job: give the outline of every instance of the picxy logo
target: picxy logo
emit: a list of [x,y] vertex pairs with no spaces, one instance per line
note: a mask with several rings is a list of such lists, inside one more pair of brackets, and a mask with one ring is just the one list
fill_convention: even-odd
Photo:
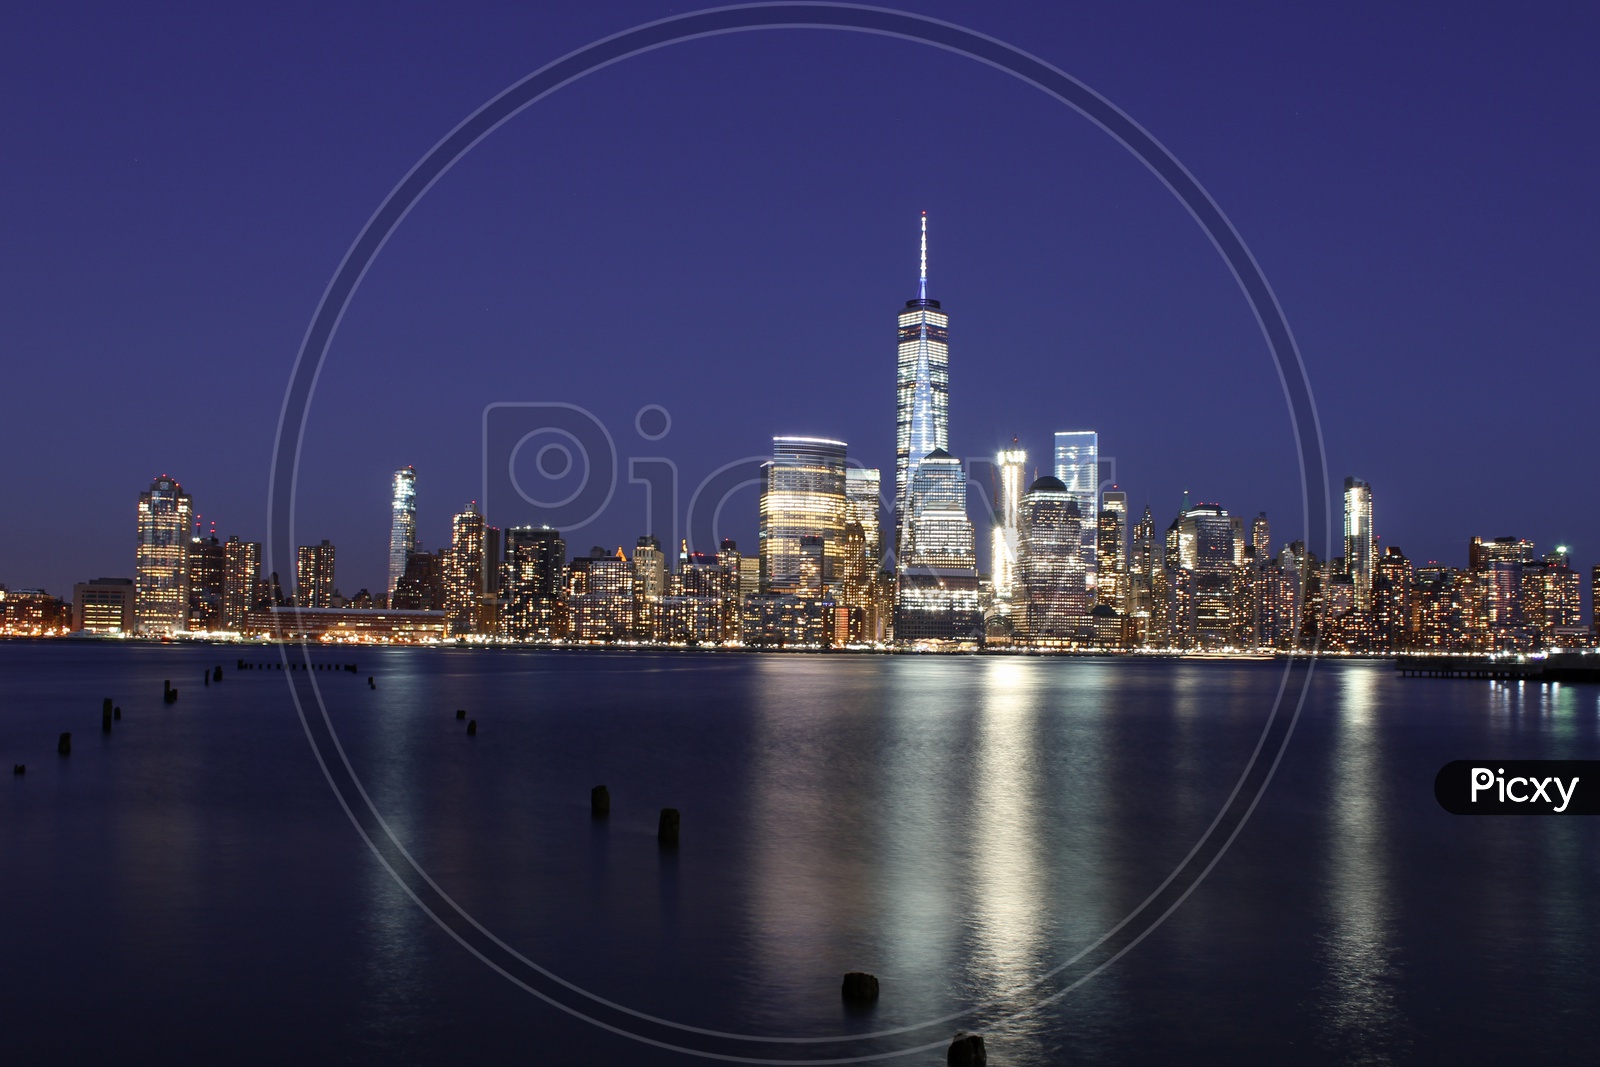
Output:
[[1526,803],[1553,803],[1552,797],[1546,788],[1553,785],[1561,798],[1561,804],[1551,809],[1556,813],[1564,813],[1581,779],[1574,775],[1569,785],[1563,787],[1561,780],[1555,777],[1537,778],[1525,776],[1514,776],[1508,779],[1504,775],[1504,767],[1494,772],[1485,767],[1474,767],[1471,771],[1471,803],[1477,803],[1479,792],[1498,788],[1499,802]]
[[1445,765],[1435,778],[1435,795],[1444,810],[1461,815],[1486,814],[1565,815],[1600,814],[1600,798],[1593,789],[1580,789],[1582,781],[1600,779],[1600,761],[1536,761],[1457,760]]

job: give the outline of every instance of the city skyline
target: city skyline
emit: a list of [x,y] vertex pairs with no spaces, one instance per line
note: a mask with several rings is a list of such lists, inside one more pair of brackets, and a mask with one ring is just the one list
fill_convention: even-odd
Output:
[[[564,533],[547,525],[499,525],[472,500],[452,516],[450,543],[429,553],[415,537],[419,475],[411,464],[392,471],[386,581],[347,597],[337,585],[337,547],[327,539],[296,547],[290,592],[277,571],[263,573],[260,543],[205,536],[191,496],[176,479],[162,474],[139,496],[134,578],[74,583],[70,628],[148,636],[234,632],[394,640],[450,639],[797,647],[939,647],[1190,651],[1328,649],[1332,651],[1531,651],[1592,645],[1594,625],[1583,627],[1583,582],[1564,545],[1542,555],[1523,537],[1471,538],[1466,568],[1412,560],[1377,534],[1372,486],[1354,475],[1343,479],[1341,554],[1320,554],[1301,538],[1275,545],[1266,511],[1251,519],[1185,493],[1177,515],[1159,537],[1147,503],[1128,549],[1128,492],[1109,477],[1097,430],[1055,431],[1049,472],[1024,485],[1028,454],[1016,437],[988,463],[992,485],[984,539],[969,514],[970,477],[948,446],[949,319],[928,293],[928,214],[920,212],[918,295],[897,315],[895,496],[884,501],[881,469],[866,467],[843,439],[778,434],[760,465],[759,534],[753,553],[725,537],[714,553],[683,538],[676,553],[648,531],[635,538],[633,556],[598,545],[567,560]],[[42,593],[11,596],[0,586],[0,629],[20,634],[61,629],[62,607]],[[881,533],[886,505],[898,546],[891,552]],[[991,547],[988,572],[982,571],[978,551],[985,539]]]
[[[298,509],[306,538],[341,545],[340,567],[376,583],[386,545],[360,532],[390,504],[384,479],[399,464],[476,497],[481,411],[490,401],[581,400],[607,375],[595,413],[638,454],[684,456],[686,485],[730,459],[761,454],[773,431],[839,437],[880,458],[894,447],[878,388],[823,389],[881,358],[883,302],[905,291],[904,219],[925,208],[937,221],[933,270],[963,337],[950,429],[960,458],[991,455],[1015,436],[1042,458],[1048,432],[1095,424],[1135,499],[1167,512],[1183,490],[1269,512],[1285,533],[1299,514],[1298,479],[1280,391],[1253,321],[1215,254],[1161,188],[1086,122],[969,62],[890,42],[797,31],[690,45],[609,69],[507,124],[428,195],[365,280],[317,388]],[[1354,472],[1389,494],[1382,536],[1422,558],[1452,559],[1461,530],[1514,532],[1592,560],[1600,507],[1572,489],[1573,465],[1590,452],[1578,418],[1547,417],[1540,390],[1583,393],[1589,368],[1595,203],[1581,180],[1595,147],[1562,135],[1592,125],[1591,74],[1568,53],[1593,34],[1593,15],[1544,10],[1509,27],[1479,11],[1440,25],[1419,13],[1384,13],[1382,35],[1363,34],[1361,14],[1290,11],[1068,14],[1002,4],[986,9],[980,29],[1006,39],[1052,41],[1047,57],[1116,101],[1177,153],[1249,239],[1293,323],[1320,408],[1333,478]],[[16,32],[38,45],[9,69],[29,90],[6,98],[21,167],[4,177],[15,216],[1,335],[14,402],[0,433],[13,454],[37,456],[43,505],[59,532],[42,542],[17,522],[0,529],[0,582],[64,591],[87,574],[126,573],[126,536],[100,503],[169,470],[202,493],[201,513],[236,531],[264,530],[268,452],[292,355],[328,274],[384,190],[470,107],[547,57],[661,11],[646,3],[597,11],[516,12],[502,31],[414,11],[385,23],[480,58],[417,70],[358,32],[309,39],[225,13],[198,22],[164,14],[118,28],[120,47],[104,55],[73,44],[99,29],[47,9],[25,12]],[[62,436],[51,421],[87,382],[138,412],[161,412],[176,380],[186,383],[180,433],[150,434],[136,418],[87,423]],[[1496,391],[1495,423],[1523,439],[1505,452],[1464,462],[1484,381],[1525,361],[1540,385]],[[797,379],[822,389],[809,424],[773,427],[760,405]],[[624,482],[593,540],[631,544],[642,488]],[[675,426],[654,452],[631,431],[634,413],[651,402],[669,409]],[[424,544],[444,544],[452,507],[436,495],[417,517]],[[261,47],[227,63],[207,44],[244,36]],[[933,148],[913,167],[883,150],[900,139]],[[1524,486],[1516,514],[1478,481]],[[1295,60],[1254,47],[1266,34],[1296,41]],[[376,109],[351,84],[383,86],[399,106]],[[213,86],[198,97],[161,88],[170,77]],[[85,105],[86,93],[116,102],[120,120]],[[656,181],[637,176],[638,146],[648,146]],[[1470,56],[1503,57],[1491,79]],[[249,86],[283,84],[270,104]]]

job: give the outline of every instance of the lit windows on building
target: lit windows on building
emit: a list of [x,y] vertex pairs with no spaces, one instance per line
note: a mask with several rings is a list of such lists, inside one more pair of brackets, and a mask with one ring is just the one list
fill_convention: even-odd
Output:
[[1019,545],[1013,620],[1016,637],[1034,645],[1071,643],[1088,637],[1090,597],[1083,557],[1082,520],[1076,499],[1058,478],[1049,475],[1035,480],[1023,496],[1019,509]]
[[999,452],[996,457],[996,470],[998,477],[995,525],[992,532],[991,557],[991,576],[997,615],[1011,616],[1016,579],[1021,500],[1023,493],[1027,454],[1025,450],[1014,447]]
[[97,634],[125,634],[134,631],[134,582],[125,578],[100,578],[89,582],[75,584],[73,595],[73,630]]
[[188,555],[193,517],[191,499],[176,480],[164,475],[152,481],[150,489],[139,495],[135,584],[135,628],[140,634],[167,635],[186,630],[189,603]]
[[208,632],[223,630],[223,601],[225,577],[225,547],[213,535],[208,537],[195,536],[191,539],[188,556],[189,602],[188,630]]
[[1375,562],[1375,545],[1373,529],[1372,491],[1367,482],[1348,476],[1344,482],[1344,549],[1345,569],[1353,584],[1354,610],[1367,611],[1371,609],[1371,592]]
[[558,531],[546,527],[509,527],[504,534],[505,580],[502,592],[504,603],[499,622],[501,634],[515,639],[547,641],[564,637],[566,629],[563,596],[566,573],[566,546]]
[[1094,431],[1063,431],[1054,434],[1054,475],[1065,487],[1068,494],[1077,503],[1080,514],[1089,525],[1090,541],[1092,546],[1093,517],[1099,513],[1099,461],[1098,434]]
[[586,643],[610,643],[630,640],[633,632],[633,567],[620,546],[613,555],[597,545],[588,556],[573,558],[568,570],[568,596],[569,636],[572,641]]
[[408,466],[393,472],[391,487],[391,529],[388,556],[388,580],[386,592],[391,598],[401,578],[404,574],[407,560],[416,547],[416,470]]
[[315,545],[301,546],[297,549],[295,603],[298,607],[332,608],[335,589],[335,547],[326,539]]
[[444,569],[444,589],[447,632],[454,636],[480,633],[487,562],[484,518],[473,501],[463,512],[452,518],[452,543],[446,554]]
[[921,219],[921,241],[919,297],[908,302],[899,314],[897,326],[896,447],[896,490],[895,503],[896,551],[898,555],[910,512],[909,499],[916,470],[926,455],[949,447],[949,372],[948,317],[937,300],[927,298],[927,220],[925,211]]
[[760,513],[760,561],[763,592],[820,595],[841,590],[844,578],[843,539],[846,516],[846,444],[838,440],[804,437],[774,437],[772,460],[764,464]]
[[254,605],[260,574],[261,545],[256,542],[243,542],[231,536],[223,546],[224,563],[222,613],[222,626],[225,631],[243,633],[247,614]]

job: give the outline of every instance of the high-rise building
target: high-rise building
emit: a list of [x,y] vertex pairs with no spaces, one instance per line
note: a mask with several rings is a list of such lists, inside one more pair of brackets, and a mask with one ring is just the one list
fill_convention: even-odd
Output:
[[[100,578],[74,586],[73,601],[72,630],[91,633],[131,633],[134,626],[134,582],[126,578]],[[0,599],[4,599],[4,594],[0,591]]]
[[295,603],[297,607],[314,608],[332,608],[335,589],[335,548],[326,538],[316,545],[301,546],[297,549]]
[[436,553],[413,551],[407,560],[406,568],[390,599],[391,609],[410,611],[444,611],[448,602],[446,572],[450,551],[446,549]]
[[846,444],[840,441],[805,437],[774,437],[772,460],[764,464],[759,530],[762,591],[812,596],[839,590],[843,583],[844,530],[846,518]]
[[260,544],[256,542],[242,542],[236,537],[230,537],[223,546],[224,558],[222,625],[224,630],[237,633],[245,631],[246,617],[256,601],[256,589],[260,576]]
[[416,550],[416,470],[408,466],[394,472],[392,476],[391,505],[391,529],[388,558],[388,578],[387,593],[392,598],[396,587],[405,572],[407,558]]
[[1113,488],[1104,493],[1101,510],[1097,519],[1095,596],[1099,603],[1110,607],[1120,614],[1126,611],[1127,589],[1127,551],[1126,546],[1127,512],[1126,493]]
[[1129,564],[1130,573],[1148,578],[1152,577],[1156,566],[1160,561],[1161,554],[1156,544],[1153,517],[1147,504],[1139,521],[1134,527]]
[[1270,526],[1265,511],[1259,513],[1252,522],[1251,533],[1251,545],[1255,550],[1255,556],[1258,561],[1263,561],[1271,556],[1270,541]]
[[1581,622],[1580,575],[1570,565],[1566,546],[1559,546],[1536,561],[1525,563],[1523,567],[1523,611],[1526,624],[1533,628],[1541,645],[1546,648],[1557,648],[1569,646],[1579,634]]
[[1188,614],[1174,617],[1174,625],[1187,634],[1185,647],[1220,648],[1232,646],[1239,636],[1234,617],[1235,610],[1236,528],[1226,510],[1215,504],[1201,503],[1186,507],[1176,524],[1177,570],[1188,576],[1173,585],[1176,594],[1187,596]]
[[632,595],[634,600],[633,615],[634,639],[642,641],[657,641],[661,634],[661,616],[662,602],[669,592],[666,559],[657,538],[651,535],[642,535],[637,539],[633,567]]
[[1507,536],[1488,540],[1474,537],[1469,544],[1469,570],[1474,589],[1471,626],[1479,649],[1525,651],[1532,646],[1535,631],[1529,626],[1523,610],[1523,575],[1525,566],[1534,562],[1534,544],[1526,540]]
[[452,542],[445,561],[445,605],[447,633],[458,635],[479,633],[485,582],[486,552],[484,520],[474,501],[461,513],[454,516],[452,522]]
[[874,570],[881,566],[883,557],[882,529],[880,516],[882,503],[881,472],[874,468],[847,467],[845,473],[845,522],[861,525],[866,554],[873,560]]
[[1011,615],[1019,547],[1020,510],[1027,453],[1013,439],[1013,448],[1001,450],[995,458],[998,478],[995,518],[991,547],[991,578],[997,614],[1005,617]]
[[1090,605],[1083,558],[1082,521],[1077,501],[1060,479],[1046,475],[1034,481],[1023,496],[1019,509],[1019,540],[1016,601],[1014,621],[1018,636],[1029,643],[1067,643],[1086,636]]
[[1600,645],[1600,608],[1595,607],[1600,604],[1600,565],[1596,565],[1591,568],[1590,582],[1591,606],[1591,634],[1596,643]]
[[568,570],[568,588],[569,634],[572,640],[582,642],[615,642],[629,639],[633,630],[633,569],[620,546],[613,555],[597,545],[588,556],[574,558]]
[[222,606],[225,576],[225,549],[215,536],[203,537],[197,535],[190,540],[188,555],[189,611],[188,630],[209,632],[223,629]]
[[1472,575],[1455,568],[1432,563],[1414,569],[1408,644],[1413,648],[1434,651],[1469,651],[1478,643],[1472,627],[1474,616]]
[[1099,469],[1098,436],[1096,431],[1063,431],[1054,434],[1054,475],[1065,487],[1070,496],[1077,502],[1079,513],[1087,520],[1099,513]]
[[909,514],[904,527],[902,550],[897,562],[898,578],[894,627],[897,640],[981,641],[984,632],[973,529],[965,511],[966,478],[962,463],[940,448],[924,457],[918,467],[908,500]]
[[898,316],[897,388],[896,395],[896,488],[895,507],[896,555],[902,551],[901,543],[910,514],[909,499],[916,470],[929,453],[949,448],[948,423],[949,376],[948,317],[938,301],[927,297],[927,219],[924,211],[921,220],[921,248],[918,298],[908,301]]
[[1399,547],[1387,546],[1375,566],[1371,599],[1375,641],[1371,651],[1399,651],[1410,645],[1414,575],[1412,566]]
[[1344,548],[1345,570],[1351,579],[1354,595],[1354,611],[1371,611],[1371,594],[1375,557],[1371,487],[1364,481],[1348,476],[1344,482]]
[[506,606],[500,617],[500,633],[521,640],[551,640],[564,636],[565,629],[562,606],[562,596],[565,580],[566,546],[558,531],[546,527],[509,527],[505,532],[505,584],[502,592]]
[[189,597],[188,578],[188,553],[192,520],[192,501],[175,479],[162,475],[153,481],[149,490],[140,494],[138,508],[135,589],[135,629],[142,634],[166,635],[186,629]]

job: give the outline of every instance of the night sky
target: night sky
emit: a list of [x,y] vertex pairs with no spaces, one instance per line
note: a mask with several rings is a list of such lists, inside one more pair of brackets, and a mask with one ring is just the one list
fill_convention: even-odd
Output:
[[[1094,428],[1136,515],[1147,502],[1164,528],[1185,490],[1247,516],[1267,510],[1277,543],[1300,535],[1300,481],[1285,403],[1264,340],[1225,265],[1179,204],[1129,153],[1074,112],[996,70],[921,45],[841,32],[790,29],[687,43],[624,62],[565,89],[503,126],[443,178],[395,234],[350,306],[319,382],[305,442],[295,540],[335,542],[341,591],[384,587],[389,472],[409,462],[419,470],[419,534],[427,549],[447,543],[450,516],[483,493],[483,410],[492,403],[563,402],[584,405],[607,424],[625,465],[608,511],[568,537],[569,552],[628,544],[643,530],[644,490],[627,482],[626,456],[666,457],[678,464],[682,499],[715,467],[767,452],[774,433],[836,435],[893,483],[894,315],[915,292],[918,212],[930,215],[930,291],[951,315],[951,452],[985,457],[1016,435],[1045,471],[1053,430]],[[289,370],[321,292],[365,220],[417,159],[476,106],[547,61],[633,24],[691,9],[659,3],[423,7],[18,5],[0,38],[0,265],[1,441],[17,472],[0,527],[0,583],[70,595],[73,581],[133,573],[136,495],[162,472],[179,478],[219,537],[265,538],[269,458]],[[1598,8],[1573,3],[1470,11],[1386,5],[1102,5],[911,3],[907,9],[958,22],[1035,52],[1104,93],[1162,141],[1208,189],[1251,246],[1293,325],[1316,392],[1334,485],[1353,474],[1373,484],[1377,533],[1413,558],[1465,565],[1468,537],[1510,535],[1573,546],[1574,565],[1600,562],[1600,499],[1592,490],[1600,265]],[[756,491],[729,498],[720,532],[755,547]],[[671,412],[671,432],[651,443],[635,432],[634,414],[649,403]]]

